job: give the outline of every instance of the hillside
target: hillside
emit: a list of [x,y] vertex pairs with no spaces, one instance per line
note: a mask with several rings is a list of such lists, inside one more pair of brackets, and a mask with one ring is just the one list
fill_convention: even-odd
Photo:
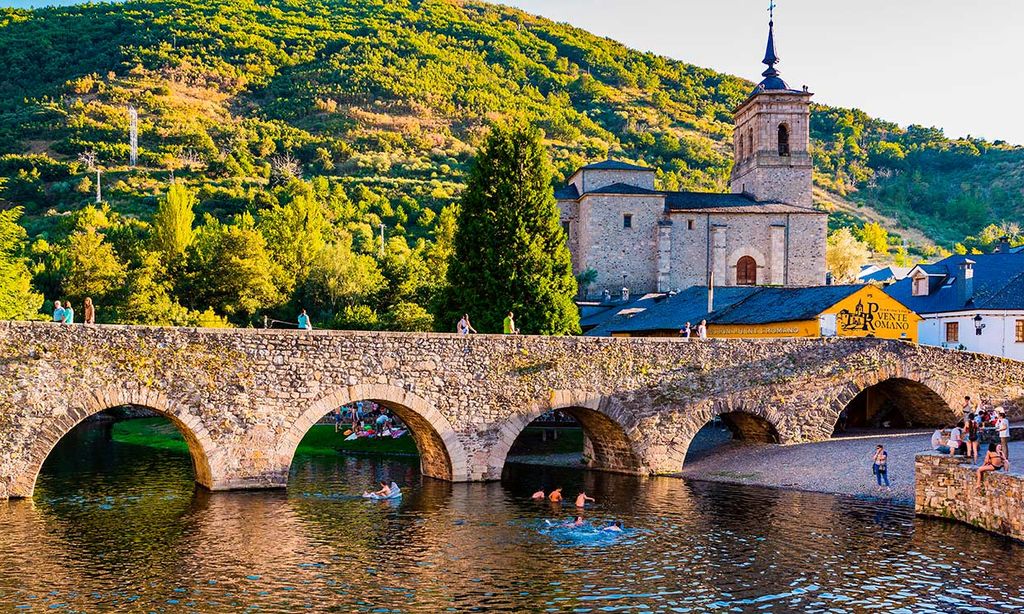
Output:
[[[383,223],[394,249],[423,256],[451,220],[440,214],[461,189],[467,163],[488,124],[503,117],[522,117],[543,127],[559,174],[608,154],[657,167],[660,188],[725,190],[730,168],[731,110],[753,87],[749,81],[628,48],[613,41],[505,7],[452,0],[229,1],[225,0],[162,0],[0,12],[0,182],[2,207],[21,206],[29,236],[47,240],[32,255],[37,286],[49,295],[67,290],[56,246],[84,227],[79,211],[94,198],[94,165],[102,170],[103,199],[109,208],[91,216],[128,269],[141,258],[130,251],[141,239],[172,174],[198,190],[197,213],[225,223],[245,213],[267,238],[265,217],[292,204],[301,192],[324,210],[328,227],[345,234],[354,253],[376,257],[374,235]],[[813,147],[822,206],[841,208],[833,224],[857,226],[874,218],[924,251],[932,239],[946,248],[990,224],[1021,219],[1024,149],[976,140],[949,140],[935,129],[897,126],[852,110],[815,106],[812,119]],[[128,168],[128,104],[139,108],[139,166]],[[391,294],[382,304],[393,308],[410,276],[377,261]],[[756,74],[759,47],[751,46],[751,74]],[[422,304],[428,291],[415,290],[413,304]],[[295,176],[309,181],[296,188]]]

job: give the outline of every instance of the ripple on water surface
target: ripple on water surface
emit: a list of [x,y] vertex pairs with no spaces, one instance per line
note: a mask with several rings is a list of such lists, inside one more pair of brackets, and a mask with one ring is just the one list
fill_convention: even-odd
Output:
[[[297,458],[288,492],[210,493],[194,489],[187,455],[113,443],[100,447],[64,441],[40,477],[35,499],[0,504],[0,611],[137,611],[190,612],[331,610],[376,612],[507,611],[816,611],[1012,611],[1024,608],[1024,577],[1019,563],[1023,547],[955,524],[914,519],[911,509],[849,498],[663,479],[646,480],[571,470],[513,466],[503,483],[452,485],[420,477],[414,462],[335,457]],[[569,495],[585,488],[599,503],[583,512],[587,525],[580,530],[558,526],[576,515],[575,508],[528,500],[531,491],[557,484]],[[400,502],[373,502],[355,496],[384,478],[404,486]],[[622,520],[627,531],[605,535],[598,529],[611,520]]]

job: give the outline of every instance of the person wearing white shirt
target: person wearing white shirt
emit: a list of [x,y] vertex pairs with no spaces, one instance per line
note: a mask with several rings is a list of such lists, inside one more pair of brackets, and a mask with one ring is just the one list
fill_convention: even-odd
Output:
[[950,454],[950,447],[944,443],[945,437],[943,434],[941,427],[940,429],[936,429],[931,438],[931,445],[933,450],[941,454]]
[[1009,457],[1010,425],[1003,407],[997,407],[995,410],[998,417],[996,423],[996,427],[1002,447],[1003,454],[1008,461]]
[[950,456],[954,456],[959,449],[962,442],[962,432],[959,426],[954,426],[950,431],[948,441],[949,452]]

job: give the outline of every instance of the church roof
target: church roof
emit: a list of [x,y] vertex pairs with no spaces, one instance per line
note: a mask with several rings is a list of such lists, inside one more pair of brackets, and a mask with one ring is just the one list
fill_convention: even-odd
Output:
[[[586,191],[588,195],[631,195],[644,196],[649,195],[665,197],[665,212],[698,211],[704,213],[825,213],[815,209],[784,203],[764,202],[758,201],[745,194],[684,191],[657,191],[621,182]],[[578,200],[581,196],[574,183],[555,190],[555,198],[561,200]]]
[[635,171],[654,172],[654,169],[649,167],[636,165],[611,159],[608,159],[604,161],[590,164],[577,169],[576,173],[582,170],[612,170]]

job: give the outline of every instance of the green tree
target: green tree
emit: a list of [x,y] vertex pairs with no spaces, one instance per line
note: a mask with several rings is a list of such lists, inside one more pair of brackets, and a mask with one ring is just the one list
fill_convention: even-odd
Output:
[[284,297],[277,284],[284,274],[280,267],[270,258],[263,235],[256,229],[253,217],[243,213],[234,224],[223,225],[208,217],[187,253],[187,271],[180,295],[194,311],[211,308],[239,323],[251,322],[253,317],[258,311],[271,308],[283,302]]
[[878,222],[866,222],[863,226],[860,232],[860,238],[873,253],[880,254],[888,252],[888,232]]
[[454,322],[462,312],[469,312],[480,331],[500,332],[502,320],[508,311],[515,312],[518,325],[523,332],[538,334],[570,334],[579,332],[579,316],[573,300],[577,288],[571,267],[571,258],[560,223],[559,213],[551,190],[552,172],[540,131],[536,128],[513,125],[494,126],[476,157],[463,195],[454,245],[454,255],[448,270],[448,286],[442,316],[445,322]]
[[304,281],[309,273],[310,266],[319,259],[325,244],[324,233],[328,225],[324,209],[314,196],[307,183],[294,179],[286,191],[284,204],[275,206],[261,216],[259,227],[266,239],[272,255],[289,277],[297,283]]
[[32,277],[23,254],[26,248],[27,238],[26,232],[17,222],[23,210],[17,207],[4,211],[0,211],[0,319],[31,319],[37,316],[43,302],[43,296],[32,290]]
[[828,270],[836,283],[849,283],[855,280],[862,266],[869,259],[869,251],[866,245],[855,237],[848,228],[841,228],[829,234],[827,238],[826,261]]
[[169,263],[178,260],[192,242],[194,234],[193,225],[195,217],[194,208],[198,201],[194,192],[185,186],[183,182],[172,182],[166,194],[160,201],[152,222],[152,239],[153,247],[162,254],[165,262]]
[[90,226],[75,232],[69,237],[67,250],[70,267],[69,273],[64,285],[66,295],[80,303],[86,297],[91,297],[97,304],[102,302],[115,290],[119,287],[125,277],[125,266],[118,258],[112,247],[95,227]]
[[[319,313],[322,320],[330,320],[333,315],[340,314],[344,309],[370,300],[388,285],[375,259],[368,255],[355,253],[352,249],[351,237],[345,233],[335,242],[327,245],[322,252],[322,257],[311,270],[305,288],[305,305],[313,313]],[[367,318],[354,316],[351,321],[363,321]]]

